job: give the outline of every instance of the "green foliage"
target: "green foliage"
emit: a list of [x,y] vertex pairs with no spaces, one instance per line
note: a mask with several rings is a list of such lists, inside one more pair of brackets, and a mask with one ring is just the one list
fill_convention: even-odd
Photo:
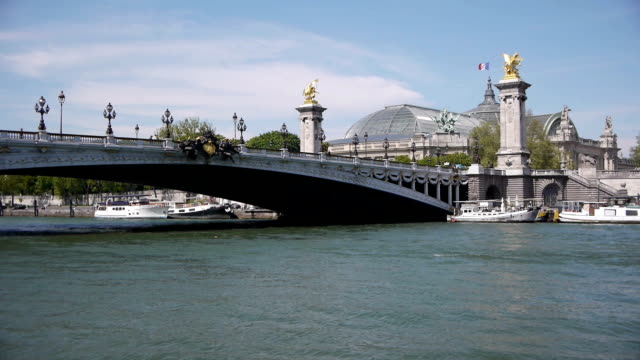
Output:
[[[278,150],[283,148],[283,137],[279,131],[271,131],[257,136],[252,138],[246,143],[247,147],[253,148],[257,148],[274,150]],[[300,152],[300,141],[299,137],[295,134],[289,133],[286,138],[286,142],[288,150],[292,152]]]
[[395,162],[410,164],[411,163],[411,159],[409,156],[405,155],[398,155],[400,156],[396,156],[393,160]]
[[636,167],[640,167],[640,135],[636,137],[636,146],[631,148],[630,151],[630,156],[634,163]]
[[490,121],[488,121],[473,129],[470,135],[471,139],[478,138],[479,144],[479,153],[481,164],[485,167],[489,167],[490,164],[497,164],[497,153],[500,147],[500,130],[499,123]]
[[551,142],[545,135],[543,125],[540,121],[534,120],[529,125],[527,129],[527,147],[531,154],[530,158],[531,162],[530,166],[534,169],[560,169],[560,152],[556,145]]
[[417,164],[421,165],[430,166],[436,166],[437,164],[437,158],[434,156],[428,156],[424,158],[417,161]]
[[[201,121],[199,117],[190,117],[174,123],[170,127],[171,134],[173,140],[180,141],[190,139],[194,139],[208,131],[215,133],[215,128],[208,121]],[[156,129],[154,134],[156,138],[163,139],[167,137],[166,129],[166,125]]]
[[451,153],[453,154],[448,154],[441,156],[441,163],[444,163],[449,162],[452,166],[455,165],[459,164],[463,166],[470,166],[472,162],[472,158],[470,155],[463,153]]

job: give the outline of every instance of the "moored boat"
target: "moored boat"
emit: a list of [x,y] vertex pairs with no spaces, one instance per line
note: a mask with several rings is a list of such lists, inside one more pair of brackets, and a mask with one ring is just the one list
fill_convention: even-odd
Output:
[[563,208],[559,215],[559,221],[565,223],[627,223],[640,224],[640,206],[636,205],[622,205],[616,206],[595,202],[573,201],[564,201]]
[[500,200],[470,201],[460,202],[461,206],[456,210],[456,214],[447,217],[448,222],[498,222],[502,223],[521,222],[534,222],[538,214],[538,209],[531,207],[521,207],[517,198],[514,206],[506,205],[504,199]]
[[167,207],[157,204],[151,204],[149,200],[142,195],[120,195],[107,198],[105,202],[96,205],[94,216],[97,218],[147,218],[147,219],[156,218],[167,219]]
[[170,203],[168,210],[168,218],[177,219],[223,219],[236,218],[231,208],[221,204],[216,204],[208,202],[194,202],[192,203]]

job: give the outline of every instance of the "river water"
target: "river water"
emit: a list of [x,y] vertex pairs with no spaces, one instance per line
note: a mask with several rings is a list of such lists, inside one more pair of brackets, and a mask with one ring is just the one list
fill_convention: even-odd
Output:
[[204,223],[200,222],[151,221],[0,217],[0,359],[636,359],[640,358],[640,225],[506,224],[455,224],[433,223],[355,226],[279,227],[263,221],[240,227],[241,222]]

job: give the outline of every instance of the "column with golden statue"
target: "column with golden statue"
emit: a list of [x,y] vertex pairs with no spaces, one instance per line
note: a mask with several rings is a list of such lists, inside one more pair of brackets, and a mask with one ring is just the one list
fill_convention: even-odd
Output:
[[327,109],[320,105],[316,99],[318,93],[317,88],[318,80],[316,79],[309,84],[303,91],[303,95],[305,99],[304,103],[295,109],[299,111],[299,118],[301,127],[300,138],[300,151],[310,153],[321,153],[323,137],[322,125],[323,117],[323,112]]
[[527,98],[526,91],[531,85],[521,79],[518,67],[524,59],[516,52],[513,56],[507,54],[503,54],[505,62],[504,66],[505,76],[500,82],[495,85],[500,91],[500,148],[498,152],[498,163],[496,168],[506,170],[507,174],[518,175],[530,174],[529,161],[530,154],[527,148],[526,122],[525,117],[526,113],[525,102]]

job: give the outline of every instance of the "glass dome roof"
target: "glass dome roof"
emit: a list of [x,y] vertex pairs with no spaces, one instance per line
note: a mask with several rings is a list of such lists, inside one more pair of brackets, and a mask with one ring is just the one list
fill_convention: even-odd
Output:
[[[370,140],[382,139],[385,137],[394,138],[405,137],[409,138],[421,133],[436,133],[437,129],[437,125],[431,118],[440,116],[441,110],[433,109],[410,105],[404,104],[400,105],[388,106],[383,109],[370,114],[361,119],[351,126],[345,135],[344,139],[350,139],[357,133],[361,138],[366,131]],[[472,129],[481,124],[482,120],[465,114],[451,113],[454,117],[460,116],[455,124],[457,132],[464,136],[468,136]]]

